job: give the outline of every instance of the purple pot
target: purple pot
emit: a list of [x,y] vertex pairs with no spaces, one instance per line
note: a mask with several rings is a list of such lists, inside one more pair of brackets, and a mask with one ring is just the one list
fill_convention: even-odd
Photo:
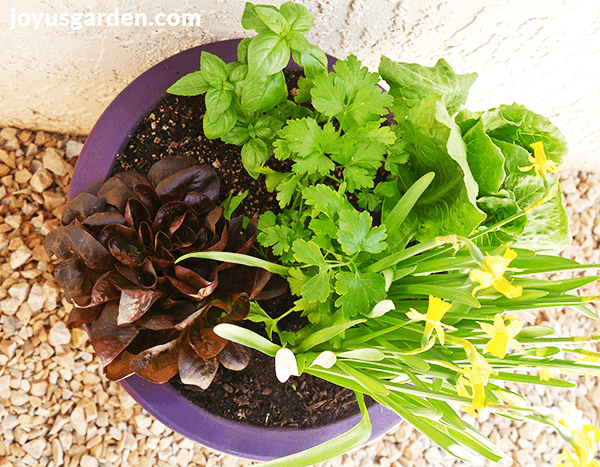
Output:
[[[283,457],[320,444],[346,432],[360,421],[360,414],[343,421],[320,428],[307,430],[260,428],[224,419],[211,414],[185,399],[171,385],[150,383],[135,374],[120,382],[122,386],[143,408],[168,427],[194,441],[221,452],[247,459],[264,461]],[[201,52],[206,51],[219,56],[226,62],[237,61],[237,46],[240,40],[229,40],[201,46],[182,52],[165,60],[149,69],[137,78],[118,95],[101,116],[88,137],[77,163],[69,191],[69,201],[83,191],[95,193],[112,171],[118,153],[122,151],[138,125],[148,113],[166,94],[166,89],[186,74],[198,70]],[[369,408],[373,429],[371,440],[382,435],[399,423],[401,419],[395,413],[377,404]],[[330,69],[335,60],[328,57]]]

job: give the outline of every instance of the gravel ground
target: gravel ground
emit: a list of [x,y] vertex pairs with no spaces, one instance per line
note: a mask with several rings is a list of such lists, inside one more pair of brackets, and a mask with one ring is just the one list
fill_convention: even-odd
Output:
[[[88,341],[74,343],[70,332],[63,323],[69,309],[51,275],[54,265],[42,247],[44,236],[58,225],[73,169],[84,138],[6,128],[0,131],[0,467],[21,466],[111,467],[126,466],[222,466],[226,467],[245,466],[251,463],[209,450],[171,431],[138,406],[116,383],[105,380],[101,374],[100,363]],[[328,466],[455,466],[468,465],[454,460],[406,424],[402,424],[380,440],[324,464]],[[571,220],[574,243],[562,254],[582,262],[600,262],[599,235],[600,174],[568,172],[562,174],[562,187]],[[514,459],[514,466],[550,466],[565,443],[548,429],[531,424],[513,423],[506,419],[483,413],[474,423]],[[520,388],[528,396],[530,404],[558,407],[560,401],[575,401],[589,421],[598,427],[600,388],[596,377],[581,378],[577,390],[565,391],[554,389]],[[572,311],[549,311],[529,319],[530,323],[548,322],[560,333],[590,334],[600,330],[598,323],[585,319]],[[598,293],[598,286],[588,286],[584,294]]]

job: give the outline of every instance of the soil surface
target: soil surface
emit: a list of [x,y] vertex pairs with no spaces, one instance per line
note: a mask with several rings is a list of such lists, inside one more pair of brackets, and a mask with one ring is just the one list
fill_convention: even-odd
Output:
[[[299,377],[292,377],[284,385],[276,379],[273,359],[255,351],[251,362],[247,368],[239,372],[228,370],[221,366],[211,386],[206,390],[182,384],[178,375],[169,382],[185,397],[210,412],[221,417],[260,426],[309,428],[320,426],[346,418],[359,412],[353,392],[306,374]],[[241,163],[239,147],[203,137],[202,120],[205,109],[203,96],[189,97],[167,95],[139,125],[122,154],[118,155],[113,174],[128,170],[135,170],[145,175],[154,162],[168,156],[192,156],[201,164],[211,165],[221,177],[221,200],[225,199],[229,193],[239,194],[248,189],[248,196],[239,208],[246,215],[253,216],[269,210],[277,211],[279,207],[274,195],[267,190],[262,177],[256,180],[249,176]],[[294,301],[289,295],[286,300],[262,305],[273,316],[278,316],[288,309]],[[288,87],[292,96],[299,77],[298,73],[287,73]],[[288,330],[297,330],[302,322],[291,323],[286,317]],[[262,332],[254,323],[246,323],[256,331]]]

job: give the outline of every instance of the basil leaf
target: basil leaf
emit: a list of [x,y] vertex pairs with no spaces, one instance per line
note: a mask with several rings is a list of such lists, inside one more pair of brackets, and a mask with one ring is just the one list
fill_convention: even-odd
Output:
[[255,11],[257,15],[270,30],[279,35],[281,35],[289,31],[290,27],[283,15],[276,9],[266,5],[255,5]]
[[208,91],[210,87],[203,76],[201,71],[197,71],[186,75],[181,78],[175,83],[167,89],[167,92],[171,94],[185,96],[194,96],[202,94]]
[[203,120],[203,129],[206,137],[210,139],[220,138],[232,130],[235,125],[237,118],[236,112],[229,108],[220,114],[214,114],[208,111],[205,114]]
[[[302,67],[307,78],[311,79],[319,75],[324,75],[328,69],[328,63],[326,55],[320,48],[311,44],[306,41],[306,44],[301,45],[302,43],[294,36],[302,36],[298,33],[292,33],[292,37],[295,42],[296,46],[292,45],[292,54],[293,60]],[[292,40],[289,42],[292,44]]]
[[290,59],[290,49],[288,41],[271,31],[265,31],[260,33],[252,39],[248,51],[249,62],[248,64],[249,68],[248,77],[253,78],[261,75],[266,76],[274,74],[286,67]]
[[234,127],[227,133],[221,137],[224,142],[235,145],[240,146],[244,145],[248,140],[250,136],[248,130],[247,123],[245,124],[241,123],[239,118]]
[[313,26],[314,20],[309,10],[303,5],[292,2],[287,2],[280,6],[280,12],[287,22],[291,30],[296,32],[305,33],[309,31]]
[[220,88],[223,82],[227,81],[228,75],[225,62],[220,57],[204,51],[201,55],[201,70],[206,81],[213,87]]
[[287,98],[288,92],[283,72],[280,71],[268,76],[259,76],[245,80],[241,98],[241,107],[246,112],[262,112],[270,109]]
[[251,126],[251,131],[254,132],[255,137],[268,141],[272,140],[277,134],[277,132],[282,128],[283,122],[277,118],[272,116],[266,115],[261,115],[257,120],[255,124]]
[[251,39],[249,38],[243,38],[238,45],[237,52],[238,61],[242,64],[247,65],[248,61],[248,50]]
[[434,67],[427,67],[413,63],[405,63],[395,62],[383,55],[379,67],[379,72],[390,87],[389,93],[396,99],[394,103],[401,115],[405,115],[408,110],[416,105],[424,98],[434,93],[443,96],[449,114],[453,116],[466,101],[469,88],[477,78],[477,73],[460,75],[456,74],[444,59],[440,59]]
[[205,100],[207,109],[210,109],[210,112],[215,115],[220,115],[228,109],[231,103],[232,99],[232,91],[225,91],[221,89],[211,88],[206,93]]
[[256,179],[260,174],[258,170],[270,157],[270,153],[265,142],[263,140],[255,138],[251,138],[243,145],[241,152],[241,158],[245,168],[252,177]]
[[[259,33],[268,30],[267,25],[263,21],[258,14],[256,10],[256,6],[250,3],[251,2],[246,2],[244,11],[242,16],[241,23],[243,28],[249,30],[254,30]],[[276,7],[267,5],[262,6],[276,10]]]

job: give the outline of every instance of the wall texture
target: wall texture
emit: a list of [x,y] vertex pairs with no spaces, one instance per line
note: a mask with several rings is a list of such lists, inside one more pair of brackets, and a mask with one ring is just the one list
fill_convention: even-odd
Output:
[[[473,0],[466,2],[458,0],[400,0],[298,0],[312,11],[317,20],[310,38],[330,54],[342,58],[353,53],[374,70],[382,54],[396,60],[420,63],[431,66],[442,56],[460,73],[478,71],[479,78],[472,88],[467,107],[474,111],[514,101],[549,117],[567,136],[571,148],[570,167],[600,170],[600,64],[600,2],[593,0]],[[61,2],[46,0],[2,0],[0,13],[0,125],[86,134],[113,97],[140,73],[164,58],[187,48],[214,40],[246,36],[239,23],[244,2],[237,0],[65,0]],[[112,26],[72,28],[41,25],[36,31],[34,25],[10,27],[20,13],[113,13],[117,7],[120,13],[144,12],[150,20],[158,13],[201,13],[201,27],[163,26]],[[262,0],[261,3],[282,4],[280,0]]]

